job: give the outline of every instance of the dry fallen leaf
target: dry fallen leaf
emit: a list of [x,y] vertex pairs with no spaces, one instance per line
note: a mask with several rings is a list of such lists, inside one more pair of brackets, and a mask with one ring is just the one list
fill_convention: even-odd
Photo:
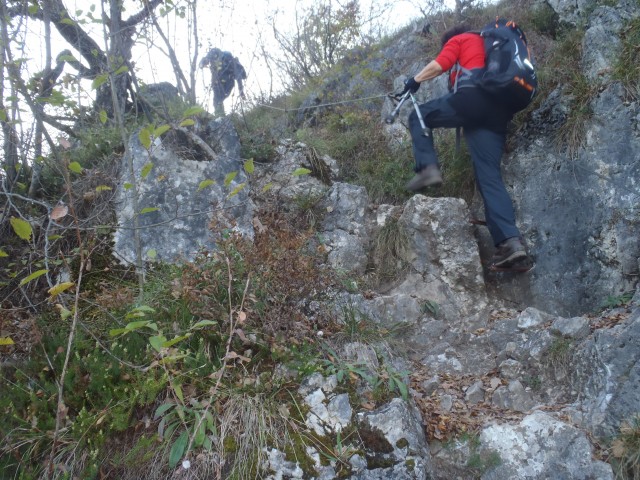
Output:
[[613,442],[612,447],[612,453],[614,457],[619,458],[623,457],[626,451],[626,449],[622,440],[618,439]]
[[57,205],[52,211],[50,217],[53,221],[58,220],[64,217],[68,214],[68,207],[65,205]]
[[280,415],[284,418],[289,418],[290,414],[288,407],[284,404],[282,404],[278,407],[278,411]]
[[59,136],[58,139],[59,144],[62,148],[67,149],[67,150],[71,148],[72,145],[71,144],[65,137],[61,136]]
[[253,224],[254,228],[258,231],[259,235],[267,231],[267,229],[262,223],[258,217],[257,216],[253,218]]

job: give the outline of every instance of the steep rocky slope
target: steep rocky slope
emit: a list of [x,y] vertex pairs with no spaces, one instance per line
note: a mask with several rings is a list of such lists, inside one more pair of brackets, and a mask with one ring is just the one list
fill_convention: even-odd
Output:
[[[406,235],[405,267],[393,282],[373,291],[334,291],[325,308],[355,311],[389,332],[401,325],[401,334],[387,342],[346,342],[336,353],[344,364],[377,370],[383,355],[410,387],[407,403],[397,399],[375,410],[367,402],[367,382],[362,381],[352,398],[336,389],[337,376],[308,378],[298,391],[304,401],[307,427],[318,435],[333,437],[349,428],[358,432],[358,441],[327,464],[314,449],[307,450],[311,465],[274,450],[269,452],[270,478],[335,478],[348,467],[349,478],[520,479],[614,479],[605,443],[640,412],[640,294],[637,288],[640,265],[639,157],[638,104],[610,74],[613,67],[612,44],[618,43],[626,22],[639,16],[637,2],[619,2],[613,6],[587,2],[548,2],[564,22],[586,24],[581,71],[597,87],[587,105],[592,113],[584,125],[585,142],[576,148],[559,147],[548,140],[570,115],[570,94],[563,85],[545,93],[505,159],[504,175],[515,202],[518,220],[537,265],[531,273],[520,275],[487,272],[482,262],[492,250],[485,230],[467,221],[480,213],[477,199],[470,206],[460,199],[416,195],[402,205],[373,205],[365,188],[343,182],[335,161],[328,157],[314,158],[328,174],[323,178],[290,175],[298,169],[310,167],[310,148],[293,141],[281,140],[273,163],[258,166],[249,180],[252,194],[233,200],[242,211],[228,226],[249,235],[262,224],[251,208],[270,203],[285,211],[301,195],[317,197],[321,215],[317,238],[330,266],[357,281],[371,264],[372,240],[389,225]],[[420,63],[420,43],[410,34],[383,53],[393,59],[389,78],[368,80],[353,74],[343,83],[363,94],[383,91]],[[174,167],[181,159],[159,156],[154,163],[159,172],[171,168],[171,179],[183,175],[194,185],[193,171]],[[176,252],[193,252],[207,239],[190,235],[171,245]],[[422,99],[442,91],[442,82],[421,88]],[[407,138],[401,124],[388,127],[389,139]],[[384,118],[392,104],[375,102],[368,106]],[[164,237],[156,232],[145,238],[149,249]],[[609,297],[609,309],[593,313]],[[218,200],[205,200],[223,206],[224,194]],[[464,431],[477,432],[477,436],[460,436]],[[459,440],[444,442],[454,432]],[[269,195],[256,194],[269,186]]]

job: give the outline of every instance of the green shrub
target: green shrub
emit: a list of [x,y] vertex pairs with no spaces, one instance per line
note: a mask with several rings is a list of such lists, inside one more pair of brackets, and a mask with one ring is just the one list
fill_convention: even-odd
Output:
[[556,38],[559,32],[560,24],[558,15],[549,4],[543,3],[545,4],[540,4],[531,9],[527,24],[536,31],[541,34],[547,35],[553,38]]
[[624,306],[630,303],[633,298],[635,292],[633,291],[623,292],[621,295],[616,295],[608,296],[606,300],[602,303],[601,307],[603,310],[612,308],[616,308]]
[[321,154],[327,154],[338,161],[343,180],[364,186],[373,202],[396,203],[409,197],[403,186],[410,177],[413,162],[408,144],[402,151],[392,152],[382,131],[382,126],[379,118],[365,111],[351,108],[338,108],[319,119],[320,124],[313,129],[305,128],[298,130],[297,135],[299,140],[314,148]]
[[290,125],[295,123],[296,112],[308,94],[307,90],[286,95],[282,95],[272,99],[262,99],[258,105],[247,112],[243,111],[239,114],[235,114],[231,116],[239,136],[241,148],[241,157],[247,159],[251,158],[258,162],[269,162],[274,160],[276,155],[276,148],[280,139],[285,138],[291,134]]
[[[108,350],[91,337],[79,333],[65,380],[64,404],[66,412],[57,452],[62,455],[66,448],[97,451],[103,447],[108,436],[128,429],[132,425],[134,409],[152,404],[166,385],[166,380],[159,370],[142,371],[129,368],[124,364],[137,365],[146,361],[145,341],[134,335],[110,345]],[[58,322],[55,329],[42,325],[50,334],[43,338],[43,348],[32,357],[29,362],[19,368],[3,370],[0,384],[3,394],[0,398],[0,411],[5,419],[0,429],[5,440],[0,447],[0,456],[14,471],[38,473],[45,464],[52,447],[52,435],[55,425],[58,386],[56,372],[62,371],[66,339],[64,334],[67,330]],[[23,460],[19,463],[9,459],[21,456]],[[90,472],[85,471],[82,478],[91,478]]]

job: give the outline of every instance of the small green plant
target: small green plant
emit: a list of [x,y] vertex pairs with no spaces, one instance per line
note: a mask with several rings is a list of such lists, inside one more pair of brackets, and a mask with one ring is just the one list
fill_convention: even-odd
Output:
[[359,290],[359,285],[357,280],[351,276],[350,272],[340,269],[336,269],[335,274],[342,288],[349,293],[357,293]]
[[[241,115],[235,114],[230,115],[238,133],[241,148],[240,153],[243,158],[251,158],[260,163],[269,162],[273,161],[277,156],[276,148],[278,144],[278,139],[287,135],[284,131],[277,132],[274,125],[278,123],[286,123],[286,120],[280,122],[274,121],[274,110],[263,108],[255,108],[248,112],[243,111]],[[271,102],[263,102],[272,104],[275,108],[291,108],[291,105],[287,104],[286,99],[276,99]]]
[[305,224],[312,228],[316,225],[320,218],[320,213],[317,208],[319,203],[325,196],[324,192],[320,193],[312,191],[311,188],[306,192],[304,192],[294,198],[294,203]]
[[475,183],[472,163],[470,155],[467,148],[466,142],[462,141],[458,145],[456,139],[456,134],[455,129],[445,129],[447,130],[437,131],[436,146],[437,144],[438,154],[442,167],[442,172],[445,182],[438,191],[437,196],[442,197],[461,197],[470,204],[473,196]]
[[440,310],[440,306],[439,305],[436,301],[432,300],[428,300],[423,303],[423,304],[421,308],[422,313],[425,314],[430,314],[435,318],[437,318],[439,314]]
[[493,468],[501,464],[501,460],[499,454],[495,451],[482,448],[480,439],[478,433],[463,432],[454,439],[448,440],[445,444],[446,447],[451,448],[457,444],[462,443],[468,446],[470,453],[466,466],[476,474],[478,479],[484,473]]
[[409,394],[407,385],[404,380],[408,378],[409,372],[405,371],[397,371],[391,363],[385,361],[384,366],[384,371],[382,375],[382,378],[387,380],[387,386],[390,392],[398,392],[404,401],[408,400],[408,394]]
[[183,405],[179,402],[170,401],[159,406],[155,411],[154,420],[160,420],[158,426],[158,436],[171,444],[169,455],[169,467],[174,468],[187,452],[190,438],[194,438],[192,448],[201,448],[209,453],[213,448],[213,442],[218,435],[218,432],[212,412],[208,409],[209,403],[192,399],[188,405]]
[[345,381],[355,381],[360,378],[371,384],[375,383],[376,377],[370,370],[368,366],[363,363],[355,362],[353,363],[342,360],[333,349],[325,345],[324,348],[327,354],[327,358],[321,360],[320,363],[327,375],[335,375],[339,384]]
[[352,456],[359,451],[359,449],[350,444],[346,443],[349,439],[356,431],[354,430],[346,435],[344,439],[342,437],[342,433],[340,430],[336,435],[335,444],[329,449],[320,449],[320,453],[330,461],[336,464],[341,473],[345,473],[351,470],[351,466],[349,461]]
[[612,463],[615,469],[616,477],[622,480],[637,480],[640,476],[640,415],[637,415],[632,418],[622,423],[620,427],[620,435],[613,441],[611,449]]
[[502,463],[502,461],[499,455],[496,451],[492,451],[485,454],[481,454],[478,452],[474,452],[470,457],[467,463],[467,467],[481,474],[490,470],[496,467]]
[[540,390],[542,386],[542,381],[539,376],[528,376],[524,377],[523,382],[525,385],[529,387],[533,391],[540,391]]
[[555,370],[556,374],[562,376],[567,373],[572,357],[573,344],[571,340],[557,336],[553,341],[549,349],[544,362],[550,367],[551,367]]
[[629,304],[633,298],[635,291],[628,291],[630,292],[625,292],[620,295],[614,296],[608,296],[606,300],[602,303],[601,308],[603,310],[621,307],[625,306]]
[[342,317],[342,322],[344,326],[343,331],[349,341],[355,341],[364,331],[366,327],[366,317],[357,308],[352,305],[343,305],[341,309]]
[[571,99],[571,109],[569,115],[564,123],[556,133],[556,143],[567,147],[569,153],[572,157],[582,145],[585,137],[586,127],[593,114],[591,103],[597,94],[598,90],[598,85],[590,81],[582,73],[576,73],[570,77],[570,81],[567,85],[567,93]]

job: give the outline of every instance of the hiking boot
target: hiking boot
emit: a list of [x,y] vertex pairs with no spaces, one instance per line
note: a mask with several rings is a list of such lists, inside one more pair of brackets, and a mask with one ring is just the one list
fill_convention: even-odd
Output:
[[495,253],[492,259],[491,265],[496,267],[501,266],[507,266],[525,258],[528,256],[524,245],[520,237],[511,237],[499,244]]
[[425,187],[432,186],[441,185],[443,181],[441,173],[437,164],[431,164],[421,170],[407,183],[406,188],[409,190],[416,192]]

